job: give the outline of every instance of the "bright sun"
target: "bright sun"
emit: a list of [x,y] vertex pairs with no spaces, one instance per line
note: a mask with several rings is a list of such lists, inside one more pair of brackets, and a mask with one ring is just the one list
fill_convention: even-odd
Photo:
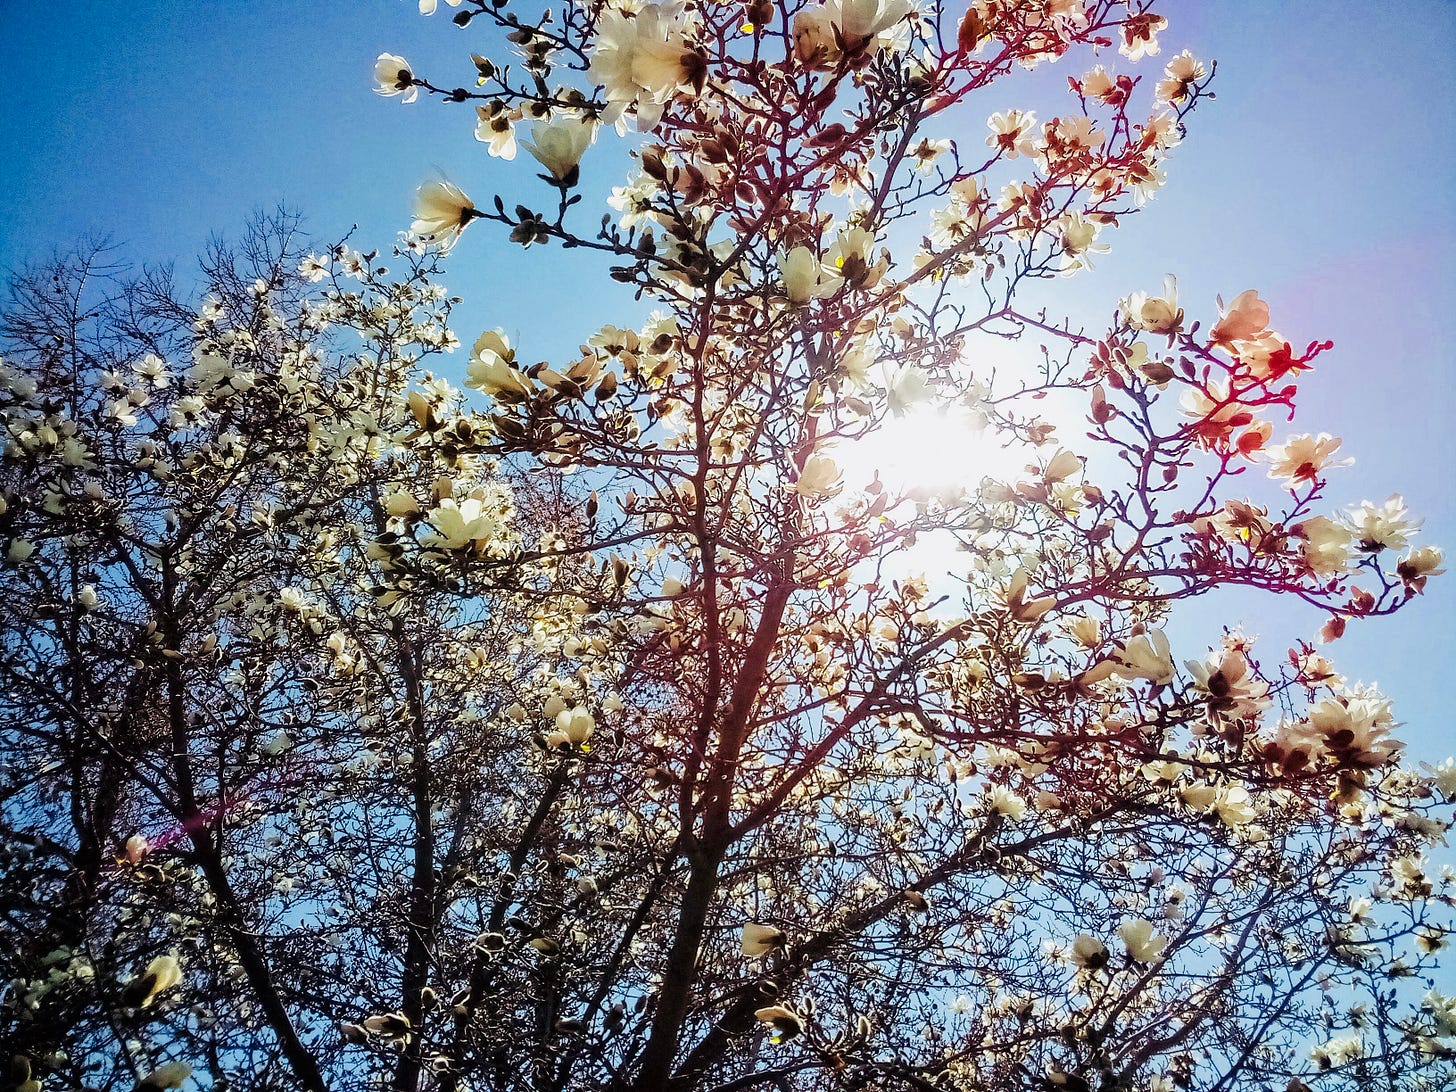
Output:
[[878,474],[881,481],[897,492],[920,488],[936,491],[958,487],[973,489],[987,476],[1001,480],[1013,479],[1030,460],[1031,448],[1019,443],[1004,447],[994,430],[983,427],[975,415],[961,407],[944,408],[920,407],[890,419],[864,439],[838,444],[833,451],[848,486],[861,488]]

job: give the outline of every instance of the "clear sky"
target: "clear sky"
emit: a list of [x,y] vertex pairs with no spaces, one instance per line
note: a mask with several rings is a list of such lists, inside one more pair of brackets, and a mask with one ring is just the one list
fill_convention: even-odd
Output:
[[[1271,302],[1276,326],[1295,342],[1330,338],[1337,347],[1301,385],[1301,430],[1336,432],[1358,464],[1333,476],[1329,496],[1345,503],[1401,491],[1427,524],[1423,538],[1456,553],[1456,440],[1449,426],[1456,388],[1449,324],[1456,319],[1456,178],[1452,149],[1456,108],[1448,64],[1456,45],[1456,5],[1442,0],[1279,2],[1275,0],[1173,0],[1164,54],[1185,47],[1218,62],[1217,99],[1196,114],[1190,139],[1174,153],[1164,193],[1109,240],[1114,248],[1091,275],[1057,285],[1065,309],[1099,322],[1130,290],[1159,287],[1164,272],[1176,272],[1189,314],[1212,314],[1212,296],[1255,287]],[[310,229],[325,243],[358,224],[361,245],[386,247],[408,222],[413,187],[440,172],[474,193],[541,194],[530,169],[503,167],[471,139],[473,111],[426,101],[407,106],[371,94],[372,59],[387,50],[443,81],[469,83],[475,32],[417,16],[415,0],[150,0],[139,2],[0,0],[0,34],[9,62],[6,92],[0,99],[0,267],[11,268],[90,232],[110,234],[137,260],[189,259],[214,231],[235,231],[251,211],[284,201],[308,215]],[[625,294],[558,251],[519,251],[481,233],[451,255],[447,285],[468,300],[456,332],[468,343],[483,326],[505,325],[536,359],[569,349],[604,321],[627,324],[639,317]],[[1406,614],[1354,627],[1331,651],[1338,666],[1357,679],[1378,680],[1396,701],[1415,758],[1440,758],[1456,749],[1445,687],[1456,633],[1456,569]],[[1268,615],[1269,600],[1226,599],[1214,608],[1223,618],[1280,641],[1318,628],[1320,615],[1294,604]],[[599,194],[612,181],[604,157],[586,164],[584,190]],[[1018,103],[986,100],[986,113]]]

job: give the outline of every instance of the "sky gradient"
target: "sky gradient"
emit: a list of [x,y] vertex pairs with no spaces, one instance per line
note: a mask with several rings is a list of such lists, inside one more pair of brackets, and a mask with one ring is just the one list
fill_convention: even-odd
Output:
[[[1328,496],[1342,504],[1401,492],[1427,525],[1421,539],[1456,551],[1456,503],[1450,483],[1456,448],[1449,422],[1456,389],[1449,323],[1456,312],[1456,176],[1451,149],[1456,100],[1446,73],[1456,42],[1456,5],[1439,1],[1301,3],[1186,0],[1169,4],[1164,57],[1184,47],[1218,63],[1217,98],[1194,115],[1191,136],[1170,160],[1168,185],[1147,210],[1106,239],[1114,246],[1094,273],[1054,285],[1061,310],[1102,325],[1120,297],[1175,273],[1189,314],[1211,315],[1213,296],[1255,287],[1271,303],[1275,325],[1296,343],[1332,338],[1336,348],[1303,383],[1296,431],[1335,432],[1358,463],[1333,475]],[[0,267],[11,269],[89,233],[110,235],[134,261],[190,260],[213,232],[235,233],[251,211],[284,202],[304,213],[321,244],[359,226],[356,243],[385,248],[408,223],[413,187],[441,172],[473,193],[543,194],[523,161],[505,167],[471,139],[473,110],[426,101],[409,106],[371,94],[373,58],[389,50],[444,82],[469,83],[475,34],[448,25],[448,12],[422,20],[412,0],[103,3],[85,0],[62,5],[0,0],[0,34],[21,64],[0,104]],[[449,260],[447,286],[465,298],[456,331],[468,345],[482,326],[505,325],[533,359],[568,351],[603,322],[635,323],[643,309],[572,254],[515,248],[483,233],[468,237]],[[1394,699],[1415,759],[1438,759],[1453,751],[1444,659],[1456,640],[1456,576],[1433,579],[1424,601],[1396,619],[1355,625],[1330,654],[1351,678],[1378,681]],[[1279,640],[1316,631],[1323,617],[1301,606],[1227,596],[1204,611],[1203,641],[1215,616]],[[584,191],[595,196],[616,180],[606,153],[584,165]],[[994,91],[985,113],[1019,103]],[[1055,79],[1082,71],[1059,64]]]

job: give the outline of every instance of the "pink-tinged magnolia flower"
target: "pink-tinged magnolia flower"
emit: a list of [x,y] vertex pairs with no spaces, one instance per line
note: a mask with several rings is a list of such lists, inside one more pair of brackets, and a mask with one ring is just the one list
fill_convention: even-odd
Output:
[[1267,475],[1272,479],[1287,481],[1291,487],[1302,483],[1315,481],[1326,469],[1351,465],[1354,459],[1333,460],[1333,455],[1340,448],[1342,440],[1322,432],[1317,437],[1306,434],[1292,437],[1283,444],[1268,449],[1265,453],[1271,464]]
[[1080,93],[1087,97],[1095,98],[1106,105],[1119,106],[1127,101],[1132,85],[1131,79],[1127,77],[1114,78],[1105,67],[1097,65],[1079,81]]
[[1035,113],[1012,109],[1002,113],[995,113],[987,120],[991,133],[986,142],[991,147],[1011,160],[1023,155],[1028,157],[1035,154],[1035,143],[1033,134],[1036,126]]
[[1188,96],[1192,85],[1206,77],[1206,68],[1190,51],[1184,50],[1165,65],[1163,77],[1157,85],[1156,93],[1158,101],[1171,104],[1180,102]]
[[1204,660],[1187,661],[1186,665],[1194,679],[1195,687],[1207,702],[1212,711],[1237,719],[1253,717],[1268,707],[1269,684],[1250,674],[1248,661],[1243,653],[1235,649],[1227,649]]
[[1119,52],[1129,60],[1136,61],[1144,57],[1156,55],[1161,51],[1157,36],[1169,24],[1165,17],[1151,13],[1140,13],[1128,16],[1122,25]]
[[448,251],[458,239],[463,230],[477,214],[472,201],[461,189],[446,181],[433,181],[420,186],[417,192],[415,212],[416,217],[411,226],[411,232],[425,243],[438,246],[442,251]]
[[374,70],[374,78],[376,82],[375,93],[386,97],[403,96],[402,101],[407,104],[416,100],[418,92],[410,67],[405,59],[399,56],[382,52],[377,58]]
[[[1195,421],[1190,427],[1201,447],[1218,451],[1246,450],[1245,446],[1236,444],[1234,433],[1255,425],[1254,412],[1231,395],[1227,382],[1213,377],[1206,387],[1194,386],[1187,389],[1179,401],[1183,412]],[[1258,435],[1254,439],[1262,441],[1271,432],[1271,426],[1261,421]],[[1253,450],[1262,445],[1251,441]]]
[[1146,634],[1138,635],[1130,639],[1116,656],[1117,664],[1116,672],[1125,679],[1143,678],[1159,686],[1171,683],[1174,671],[1169,642],[1164,632],[1160,630],[1153,630]]
[[1323,516],[1314,516],[1290,527],[1290,534],[1302,540],[1301,559],[1310,572],[1317,576],[1330,576],[1346,572],[1350,559],[1351,533],[1347,528]]
[[1220,299],[1220,317],[1210,333],[1213,344],[1228,348],[1239,342],[1254,341],[1264,336],[1268,332],[1270,318],[1268,304],[1259,297],[1256,289],[1242,291],[1225,309]]
[[802,63],[812,68],[834,67],[844,55],[853,56],[891,46],[894,40],[889,32],[916,10],[911,0],[830,0],[821,5],[803,8],[795,17],[792,32],[796,54]]
[[1412,551],[1398,563],[1396,571],[1409,591],[1417,593],[1423,591],[1427,578],[1443,574],[1446,570],[1441,566],[1444,559],[1443,551],[1439,547],[1429,545],[1420,547]]
[[1166,276],[1164,294],[1160,297],[1154,297],[1145,292],[1137,292],[1121,301],[1120,309],[1129,326],[1146,332],[1171,336],[1181,329],[1185,312],[1177,306],[1176,279],[1172,274]]
[[1346,519],[1358,548],[1365,553],[1375,553],[1385,549],[1401,550],[1407,547],[1409,536],[1421,526],[1422,521],[1411,517],[1400,494],[1392,494],[1379,507],[1365,500],[1357,507],[1349,510]]

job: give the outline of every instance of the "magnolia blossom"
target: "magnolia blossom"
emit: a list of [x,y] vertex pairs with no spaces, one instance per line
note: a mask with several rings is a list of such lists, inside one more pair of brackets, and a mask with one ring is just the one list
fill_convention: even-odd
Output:
[[894,39],[886,33],[915,11],[913,0],[829,0],[822,5],[804,8],[795,16],[792,32],[796,54],[803,63],[812,67],[832,67],[845,55],[851,56],[892,46]]
[[1118,932],[1128,951],[1129,958],[1138,962],[1152,962],[1159,959],[1168,942],[1167,939],[1155,933],[1153,923],[1141,918],[1133,918],[1121,923]]
[[1014,822],[1019,822],[1024,818],[1027,807],[1026,800],[1003,786],[997,785],[992,787],[988,795],[989,810]]
[[804,246],[798,246],[777,258],[783,281],[785,295],[791,303],[801,306],[813,299],[827,297],[838,291],[843,282],[838,274],[826,269],[812,250]]
[[1259,296],[1256,290],[1250,289],[1242,292],[1225,308],[1220,299],[1220,317],[1211,330],[1211,340],[1216,345],[1228,347],[1240,342],[1256,341],[1268,332],[1270,319],[1269,306]]
[[[418,6],[421,14],[426,16],[431,15],[437,10],[438,0],[419,0]],[[446,0],[444,1],[452,7],[457,7],[463,0]]]
[[809,457],[793,487],[794,492],[807,500],[813,501],[825,499],[838,493],[842,486],[842,473],[837,463],[827,455],[815,454]]
[[889,268],[889,255],[882,249],[877,259],[874,254],[876,239],[873,234],[861,227],[849,227],[841,231],[826,253],[824,265],[841,277],[846,284],[855,289],[871,289],[877,285]]
[[1161,49],[1156,36],[1167,27],[1168,21],[1165,17],[1148,12],[1128,15],[1122,24],[1119,52],[1129,60],[1136,61],[1144,57],[1157,55]]
[[1409,590],[1417,592],[1422,591],[1428,577],[1440,575],[1447,571],[1441,566],[1445,555],[1439,547],[1427,545],[1417,548],[1409,553],[1398,563],[1396,571]]
[[556,713],[554,720],[555,728],[548,738],[548,743],[554,747],[567,746],[579,748],[587,743],[595,730],[595,717],[583,706],[575,706]]
[[155,957],[147,966],[141,975],[127,983],[124,992],[124,999],[135,1008],[147,1008],[161,994],[177,986],[182,980],[181,964],[175,956],[168,954]]
[[1096,970],[1106,965],[1109,957],[1109,952],[1106,946],[1101,940],[1086,934],[1081,934],[1075,938],[1067,956],[1070,962],[1079,967],[1090,970]]
[[1224,824],[1231,827],[1246,825],[1257,816],[1250,794],[1241,786],[1221,786],[1216,793],[1212,808]]
[[512,161],[518,151],[512,113],[496,102],[489,105],[477,107],[477,123],[475,131],[475,140],[487,144],[487,151],[492,156]]
[[1035,113],[1012,109],[1002,113],[995,113],[987,120],[991,133],[986,142],[991,147],[1009,159],[1014,159],[1021,155],[1032,156],[1035,152],[1034,134],[1036,123]]
[[1400,494],[1392,494],[1379,506],[1366,501],[1348,511],[1346,521],[1360,550],[1371,554],[1386,549],[1400,550],[1406,548],[1410,535],[1421,526],[1422,521],[1411,517]]
[[1191,86],[1206,77],[1206,68],[1189,50],[1184,50],[1168,62],[1164,70],[1163,78],[1157,85],[1156,92],[1158,101],[1166,103],[1179,103],[1188,96]]
[[418,91],[408,62],[402,57],[382,52],[377,58],[374,70],[374,78],[377,85],[374,90],[377,94],[388,97],[402,96],[402,102],[407,103],[415,101]]
[[588,70],[592,79],[603,85],[608,104],[602,119],[622,127],[627,112],[634,109],[640,130],[649,131],[658,124],[668,102],[681,90],[690,86],[694,72],[700,68],[684,34],[689,26],[679,3],[643,5],[634,15],[615,8],[605,8],[596,26],[596,42]]
[[763,957],[773,950],[784,946],[787,941],[785,933],[773,926],[750,922],[743,925],[741,933],[741,948],[744,955],[751,958]]
[[1268,706],[1269,685],[1250,672],[1247,658],[1240,649],[1227,649],[1206,660],[1187,661],[1186,665],[1193,677],[1196,688],[1204,695],[1212,710],[1236,718],[1245,718],[1255,716]]
[[554,118],[548,123],[537,123],[532,130],[532,140],[523,142],[528,151],[540,162],[555,181],[568,187],[575,184],[579,164],[586,148],[595,140],[596,122],[572,114],[563,114]]
[[179,1061],[172,1061],[152,1070],[139,1079],[135,1087],[136,1092],[164,1092],[164,1090],[181,1088],[183,1083],[192,1074],[192,1065]]
[[1300,483],[1315,481],[1325,469],[1351,465],[1354,459],[1333,460],[1333,455],[1341,447],[1342,439],[1321,432],[1317,437],[1305,434],[1292,437],[1283,444],[1266,449],[1265,456],[1270,461],[1269,478],[1286,481],[1292,487]]
[[443,251],[449,250],[472,219],[478,215],[470,198],[460,189],[446,180],[427,182],[417,190],[415,218],[411,226],[412,233],[426,243],[436,245]]
[[1081,270],[1093,268],[1091,255],[1110,252],[1110,245],[1096,242],[1102,226],[1076,211],[1067,211],[1057,219],[1057,227],[1060,233],[1063,256],[1061,271],[1069,275]]
[[925,401],[933,390],[929,374],[923,370],[912,365],[907,365],[897,370],[891,371],[887,370],[885,374],[885,388],[889,407],[892,413],[898,416],[902,415],[915,405]]
[[1171,683],[1174,671],[1169,642],[1164,632],[1160,630],[1152,630],[1145,634],[1135,636],[1126,643],[1117,655],[1117,673],[1126,679],[1143,678],[1159,686]]
[[1164,294],[1160,297],[1154,297],[1145,292],[1137,292],[1121,301],[1120,308],[1126,322],[1133,328],[1155,334],[1174,335],[1181,329],[1185,312],[1177,306],[1176,279],[1172,274],[1166,276]]
[[498,505],[489,505],[480,497],[468,497],[458,502],[452,498],[445,498],[425,516],[433,530],[421,536],[421,543],[449,550],[477,548],[500,538],[505,530]]
[[778,1044],[794,1038],[803,1032],[803,1024],[801,1018],[791,1009],[782,1005],[774,1005],[755,1010],[754,1016],[760,1022],[768,1025],[773,1029],[772,1042]]
[[1350,561],[1351,532],[1339,523],[1322,516],[1316,516],[1304,520],[1290,528],[1290,533],[1301,540],[1301,558],[1312,574],[1319,576],[1329,576],[1344,572]]

